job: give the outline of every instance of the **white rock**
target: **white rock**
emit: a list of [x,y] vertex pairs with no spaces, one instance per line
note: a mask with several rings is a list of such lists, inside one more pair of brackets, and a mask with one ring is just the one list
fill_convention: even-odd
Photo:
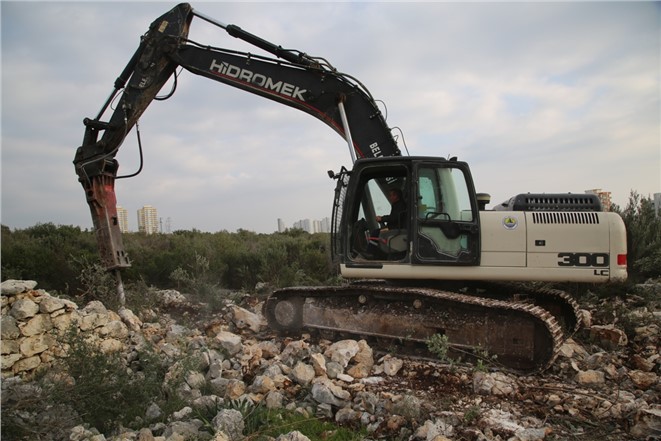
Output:
[[325,352],[324,355],[330,360],[339,363],[344,368],[346,368],[353,357],[360,351],[360,347],[357,341],[353,340],[342,340],[332,344]]
[[247,328],[256,333],[259,332],[264,324],[264,319],[260,315],[256,314],[238,306],[234,305],[232,307],[233,321],[238,329],[243,329]]
[[118,312],[119,315],[123,323],[132,331],[139,331],[143,324],[141,320],[128,308],[121,307]]
[[10,279],[3,281],[0,285],[0,290],[2,294],[9,296],[32,290],[37,286],[37,282],[28,280],[19,280]]
[[242,350],[242,344],[241,337],[235,334],[228,331],[220,331],[215,337],[216,342],[220,344],[221,347],[228,351],[229,355],[235,355]]
[[576,375],[575,379],[579,384],[586,385],[594,385],[603,384],[605,381],[605,377],[603,372],[594,370],[589,370],[585,371],[579,371]]
[[18,299],[13,303],[9,314],[18,320],[24,320],[35,316],[39,311],[39,307],[36,303],[29,299]]
[[388,355],[383,358],[383,371],[386,375],[391,376],[395,376],[400,370],[403,366],[403,360]]
[[303,362],[299,361],[294,367],[291,372],[291,376],[294,381],[299,384],[304,386],[309,384],[315,377],[315,371],[313,367]]

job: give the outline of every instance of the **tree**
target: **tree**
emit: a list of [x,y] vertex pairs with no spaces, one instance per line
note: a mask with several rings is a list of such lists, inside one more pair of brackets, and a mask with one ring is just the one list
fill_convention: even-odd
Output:
[[655,212],[652,198],[645,198],[636,192],[632,190],[627,206],[622,212],[616,205],[613,210],[620,213],[625,223],[627,231],[627,255],[629,276],[634,281],[648,278],[661,276],[661,217]]

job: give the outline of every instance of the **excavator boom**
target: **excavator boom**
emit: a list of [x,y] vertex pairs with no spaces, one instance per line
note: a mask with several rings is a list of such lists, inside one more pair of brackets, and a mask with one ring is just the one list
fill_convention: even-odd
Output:
[[[142,37],[138,48],[115,82],[113,90],[95,118],[84,118],[85,132],[82,145],[77,149],[74,164],[79,180],[85,191],[93,220],[102,260],[106,268],[113,270],[128,267],[130,263],[123,246],[117,218],[114,184],[118,174],[119,165],[115,157],[126,137],[166,83],[173,78],[176,86],[176,69],[181,67],[197,75],[235,87],[308,113],[328,125],[348,142],[351,153],[359,158],[400,155],[400,151],[378,107],[366,88],[348,75],[340,73],[321,58],[315,59],[299,51],[287,50],[247,32],[235,25],[225,25],[196,12],[188,3],[182,3],[155,20]],[[231,36],[242,39],[277,56],[277,59],[195,43],[187,38],[192,20],[196,16],[221,27]],[[103,116],[119,93],[121,94],[108,121],[102,121]],[[351,133],[351,127],[360,127]]]

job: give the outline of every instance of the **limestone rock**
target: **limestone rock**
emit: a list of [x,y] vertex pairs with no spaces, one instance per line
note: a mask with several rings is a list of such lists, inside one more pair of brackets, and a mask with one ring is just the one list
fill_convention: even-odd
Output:
[[46,334],[40,334],[25,338],[20,344],[20,351],[23,356],[27,357],[31,357],[37,354],[39,354],[45,351],[56,343],[55,339],[51,336]]
[[3,315],[0,322],[1,338],[4,343],[4,339],[14,339],[19,337],[20,331],[17,325],[17,322],[15,318],[9,315]]
[[299,361],[294,367],[291,372],[291,376],[295,382],[304,386],[310,384],[315,377],[315,371],[313,367],[303,362]]
[[325,352],[324,355],[330,360],[340,364],[344,368],[346,368],[351,360],[360,350],[360,346],[356,340],[342,340],[332,344]]
[[216,342],[230,354],[228,355],[235,355],[242,350],[242,341],[240,336],[235,334],[228,331],[220,331],[215,337]]
[[122,307],[117,311],[123,323],[132,331],[136,332],[140,330],[143,324],[141,320],[129,309]]
[[286,434],[279,435],[277,439],[276,437],[276,441],[310,441],[310,439],[299,431],[293,431]]
[[626,346],[628,339],[624,332],[613,325],[593,325],[590,329],[590,337],[598,342],[619,346]]
[[45,295],[41,300],[39,304],[39,311],[42,313],[50,314],[54,312],[65,308],[66,304],[63,300],[49,295]]
[[579,384],[586,385],[597,385],[605,383],[605,377],[603,371],[591,370],[585,371],[579,371],[576,375],[575,379]]
[[256,314],[233,304],[232,309],[233,321],[238,329],[250,329],[251,331],[256,333],[259,332],[264,324],[264,319],[260,315]]
[[33,301],[29,299],[18,299],[11,305],[10,315],[18,320],[24,320],[28,318],[34,317],[39,311],[39,306]]
[[481,372],[476,372],[473,377],[473,388],[474,392],[483,395],[492,395],[505,396],[514,394],[518,389],[516,381],[505,374],[500,372],[487,373]]
[[213,426],[216,431],[224,432],[228,437],[230,441],[238,441],[243,439],[244,422],[242,414],[238,410],[230,409],[223,409],[213,418],[212,423]]
[[319,353],[315,353],[310,355],[310,360],[316,376],[324,376],[327,374],[326,361],[323,355]]
[[351,396],[349,392],[336,385],[329,380],[318,377],[313,383],[311,394],[313,399],[319,403],[332,405],[344,408]]
[[28,280],[19,280],[9,279],[4,281],[0,285],[0,292],[6,296],[10,296],[18,294],[32,290],[37,286],[37,282]]
[[403,366],[404,363],[403,360],[397,358],[389,355],[386,355],[383,359],[383,371],[386,375],[391,376],[395,376],[400,370]]
[[370,373],[374,364],[373,351],[364,339],[358,342],[359,350],[353,358],[354,365],[349,368],[346,373],[356,379],[361,379],[367,377]]
[[657,384],[659,380],[657,375],[653,372],[644,372],[639,370],[629,371],[628,375],[629,377],[638,389],[645,390]]
[[21,328],[21,334],[27,337],[45,333],[49,331],[53,328],[53,324],[50,315],[41,313],[36,315],[27,321]]

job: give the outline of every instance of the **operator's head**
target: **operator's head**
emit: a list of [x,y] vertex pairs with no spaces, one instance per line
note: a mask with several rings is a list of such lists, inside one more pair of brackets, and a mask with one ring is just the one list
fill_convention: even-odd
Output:
[[391,204],[393,204],[401,200],[402,200],[402,191],[398,188],[391,188],[389,191],[389,196],[388,198]]

